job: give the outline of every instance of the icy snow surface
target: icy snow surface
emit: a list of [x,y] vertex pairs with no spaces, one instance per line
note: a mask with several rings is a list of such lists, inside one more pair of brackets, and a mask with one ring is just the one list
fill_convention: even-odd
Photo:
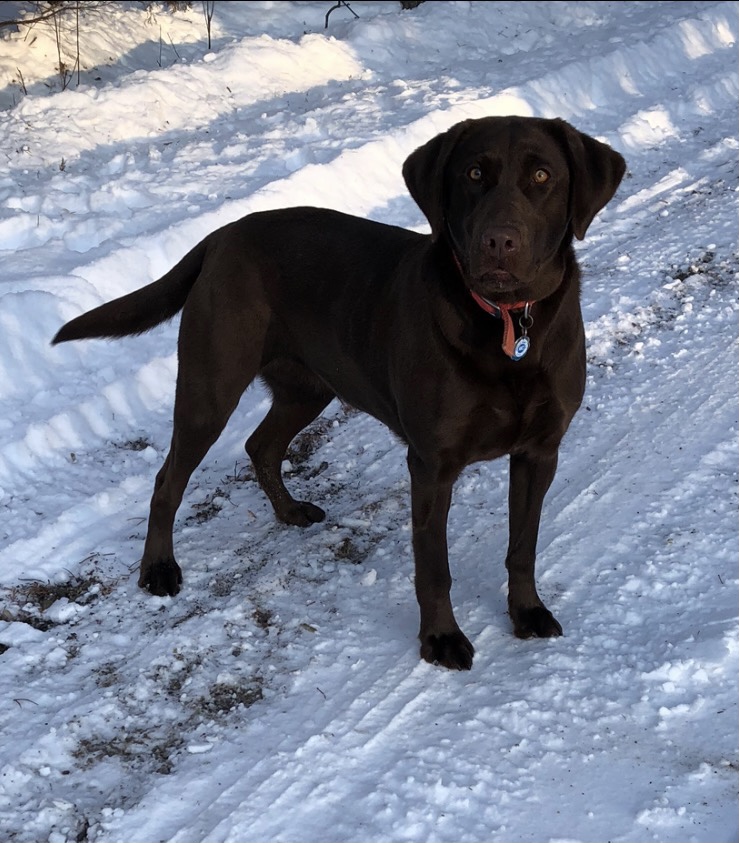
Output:
[[[176,14],[138,4],[81,4],[81,69],[61,91],[54,31],[48,25],[3,32],[0,49],[0,697],[0,841],[228,841],[232,843],[361,841],[594,841],[734,843],[737,839],[737,5],[732,2],[429,2],[405,13],[396,2],[354,2],[326,16],[332,2],[217,2],[210,51],[200,3]],[[541,594],[566,628],[562,639],[518,641],[511,634],[505,601],[506,462],[472,466],[457,485],[449,526],[456,615],[478,651],[471,673],[451,673],[419,661],[409,539],[408,483],[403,448],[374,420],[334,404],[287,455],[293,493],[324,503],[328,521],[304,531],[277,525],[244,454],[242,443],[266,411],[266,393],[255,385],[194,477],[178,516],[175,541],[186,584],[176,599],[153,598],[137,588],[136,577],[153,479],[169,445],[177,320],[137,339],[48,345],[57,328],[73,315],[157,278],[210,230],[254,210],[300,204],[325,206],[424,231],[427,224],[403,187],[400,165],[413,149],[462,118],[509,113],[564,118],[624,153],[630,169],[618,193],[579,245],[590,366],[586,400],[563,444],[559,471],[546,503],[538,551]],[[71,18],[61,37],[70,69],[76,49]]]

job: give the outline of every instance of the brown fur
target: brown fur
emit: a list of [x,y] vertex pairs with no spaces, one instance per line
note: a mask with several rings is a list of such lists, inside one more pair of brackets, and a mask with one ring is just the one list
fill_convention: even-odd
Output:
[[[260,483],[281,521],[302,527],[323,520],[324,512],[314,504],[293,499],[281,478],[281,463],[289,442],[336,397],[380,419],[406,443],[410,475],[416,592],[420,608],[421,657],[449,668],[469,669],[474,649],[457,624],[451,605],[446,526],[453,485],[462,470],[472,462],[510,456],[508,575],[510,617],[517,637],[561,635],[561,626],[539,598],[533,573],[542,502],[555,474],[559,444],[582,400],[585,378],[584,334],[579,301],[579,273],[571,239],[583,237],[594,216],[613,196],[626,169],[621,155],[559,120],[493,117],[459,123],[412,153],[402,169],[408,189],[432,225],[429,236],[327,210],[305,207],[253,214],[211,233],[160,280],[74,319],[57,333],[54,343],[88,337],[117,337],[144,332],[182,310],[178,347],[179,362],[171,449],[156,479],[138,584],[157,595],[176,595],[183,579],[173,551],[173,522],[188,480],[221,432],[248,384],[259,375],[272,391],[272,408],[245,444]],[[503,321],[479,308],[470,292],[501,305],[532,300],[531,350],[515,362],[501,351]]]

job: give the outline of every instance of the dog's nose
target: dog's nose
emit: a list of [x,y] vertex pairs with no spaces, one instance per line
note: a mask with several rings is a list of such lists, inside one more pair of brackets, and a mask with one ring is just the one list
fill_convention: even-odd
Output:
[[487,230],[484,237],[484,247],[489,249],[494,257],[499,260],[504,260],[515,255],[519,252],[521,245],[521,238],[517,229],[509,226],[496,226]]

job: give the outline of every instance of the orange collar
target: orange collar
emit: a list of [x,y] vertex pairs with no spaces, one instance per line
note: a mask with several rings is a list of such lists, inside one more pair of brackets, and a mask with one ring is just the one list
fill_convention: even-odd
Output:
[[[530,311],[534,303],[531,301],[508,304],[497,304],[489,301],[470,289],[470,294],[476,303],[487,313],[502,319],[504,328],[502,348],[505,354],[513,360],[518,361],[527,353],[530,343],[528,335],[528,330],[533,323]],[[519,324],[522,329],[522,336],[516,339],[511,312],[523,310],[523,314],[519,319]]]

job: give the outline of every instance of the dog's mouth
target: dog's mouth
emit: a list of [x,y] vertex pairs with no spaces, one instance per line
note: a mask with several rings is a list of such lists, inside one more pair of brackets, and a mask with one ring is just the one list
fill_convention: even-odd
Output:
[[473,287],[478,294],[485,299],[495,301],[503,297],[517,297],[516,293],[521,291],[524,286],[518,277],[502,268],[485,272],[474,280]]

